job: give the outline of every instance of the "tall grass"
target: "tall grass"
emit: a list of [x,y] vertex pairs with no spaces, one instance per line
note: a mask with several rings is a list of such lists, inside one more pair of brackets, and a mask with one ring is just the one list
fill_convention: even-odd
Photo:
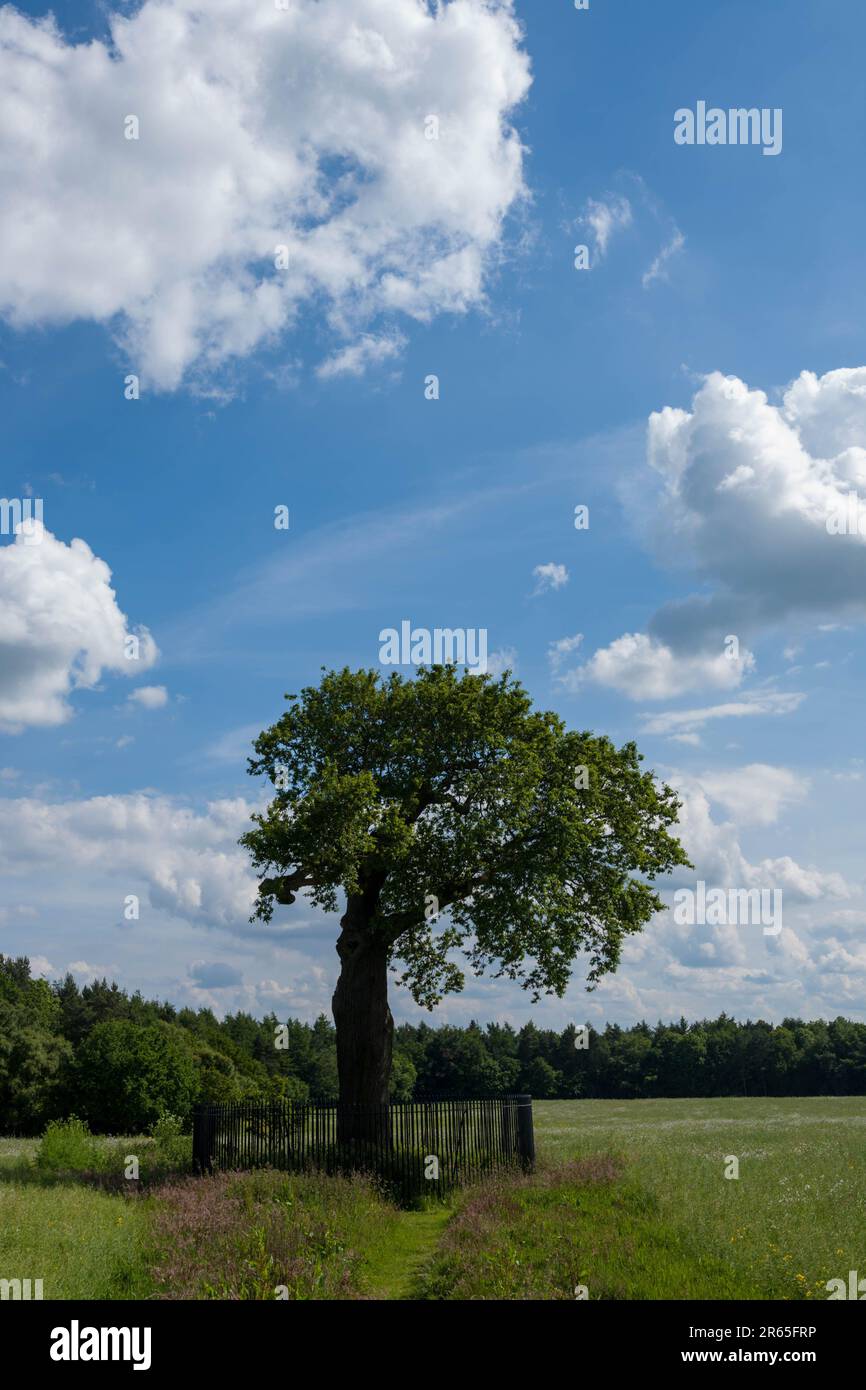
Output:
[[453,1300],[698,1299],[754,1297],[757,1290],[718,1260],[706,1256],[689,1234],[661,1219],[655,1200],[626,1176],[622,1162],[610,1155],[598,1155],[542,1168],[531,1177],[505,1175],[466,1194],[433,1259],[418,1283],[417,1294],[421,1298]]
[[[776,1299],[827,1299],[826,1282],[855,1268],[866,1275],[866,1099],[860,1097],[775,1098],[730,1098],[712,1099],[544,1102],[534,1105],[539,1151],[554,1161],[616,1151],[622,1154],[632,1180],[654,1201],[661,1222],[691,1238],[706,1258],[720,1260],[739,1284],[755,1286],[760,1297]],[[739,1159],[739,1178],[724,1178],[728,1155]]]
[[249,1173],[221,1173],[210,1177],[186,1179],[161,1188],[154,1212],[152,1275],[160,1296],[167,1299],[292,1300],[361,1298],[368,1292],[368,1265],[392,1236],[401,1215],[366,1178],[317,1175],[287,1175],[267,1169]]
[[67,1182],[50,1184],[13,1180],[0,1181],[0,1278],[43,1280],[43,1299],[131,1299],[148,1297],[152,1290],[143,1253],[148,1225],[146,1201]]

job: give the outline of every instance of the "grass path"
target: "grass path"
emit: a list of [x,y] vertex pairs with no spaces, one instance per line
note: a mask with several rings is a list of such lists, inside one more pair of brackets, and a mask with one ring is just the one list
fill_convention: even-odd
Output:
[[371,1296],[379,1300],[411,1300],[419,1280],[426,1266],[435,1254],[440,1240],[453,1213],[453,1208],[438,1205],[427,1210],[415,1212],[401,1212],[396,1226],[392,1231],[388,1245],[375,1251],[367,1266],[365,1282]]

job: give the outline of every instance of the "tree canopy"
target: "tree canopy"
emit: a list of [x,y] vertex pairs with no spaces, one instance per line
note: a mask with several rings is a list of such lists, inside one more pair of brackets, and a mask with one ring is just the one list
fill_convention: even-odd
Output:
[[642,758],[634,742],[617,749],[607,737],[568,730],[557,713],[534,711],[526,691],[507,674],[499,678],[458,673],[452,665],[420,668],[412,680],[371,670],[326,672],[319,685],[286,697],[291,703],[279,720],[256,739],[249,771],[270,778],[275,796],[242,839],[261,877],[255,915],[269,921],[276,903],[291,904],[302,890],[319,906],[335,912],[341,888],[371,935],[382,941],[417,1003],[431,1007],[465,979],[453,953],[460,949],[476,974],[489,969],[520,982],[534,994],[564,992],[575,956],[587,952],[590,985],[617,966],[624,940],[662,907],[651,881],[688,860],[670,831],[680,806],[674,792],[641,768]]

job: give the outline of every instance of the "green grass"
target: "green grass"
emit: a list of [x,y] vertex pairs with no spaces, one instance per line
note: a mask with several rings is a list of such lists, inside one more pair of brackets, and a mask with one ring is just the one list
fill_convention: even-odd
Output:
[[398,1212],[398,1219],[391,1232],[389,1240],[368,1251],[363,1278],[364,1288],[371,1298],[381,1300],[406,1300],[420,1296],[428,1263],[432,1262],[452,1215],[452,1208],[440,1203],[431,1203],[426,1210]]
[[39,1139],[23,1138],[0,1138],[0,1178],[6,1173],[27,1166],[34,1160],[39,1143]]
[[[505,1174],[457,1195],[451,1206],[432,1202],[419,1211],[400,1210],[365,1180],[262,1172],[175,1181],[136,1195],[118,1194],[36,1166],[36,1140],[0,1140],[0,1278],[43,1279],[45,1298],[127,1298],[272,1299],[281,1284],[292,1299],[573,1300],[580,1285],[592,1299],[826,1299],[826,1280],[866,1271],[866,1098],[734,1099],[535,1102],[538,1171],[529,1177]],[[102,1142],[135,1153],[147,1142],[140,1138]],[[724,1179],[727,1156],[739,1158],[739,1179]]]
[[[540,1102],[534,1106],[539,1153],[551,1161],[615,1152],[622,1154],[630,1182],[654,1200],[659,1220],[670,1230],[695,1237],[705,1256],[720,1260],[740,1285],[756,1287],[759,1297],[778,1299],[827,1298],[826,1280],[846,1276],[850,1268],[866,1269],[866,1098],[819,1098]],[[739,1158],[739,1179],[724,1179],[725,1159],[730,1154]]]
[[95,1156],[99,1179],[115,1181],[121,1190],[112,1192],[74,1173],[59,1172],[39,1162],[40,1140],[0,1138],[0,1278],[42,1280],[44,1299],[98,1299],[125,1300],[151,1297],[153,1290],[145,1253],[151,1230],[151,1198],[133,1191],[123,1191],[123,1155],[131,1153],[147,1154],[154,1149],[154,1140],[144,1135],[119,1139],[94,1138],[87,1162]]
[[0,1278],[42,1279],[44,1299],[137,1299],[149,1296],[152,1287],[141,1255],[148,1228],[146,1199],[128,1198],[72,1183],[38,1183],[1,1179],[0,1184]]
[[508,1175],[466,1194],[418,1288],[422,1298],[447,1300],[722,1299],[756,1297],[756,1289],[718,1258],[707,1254],[696,1236],[661,1219],[655,1198],[627,1176],[620,1163],[607,1155],[543,1167],[531,1177]]
[[188,1178],[165,1187],[155,1196],[152,1271],[160,1297],[178,1299],[274,1300],[281,1294],[291,1300],[354,1299],[374,1296],[369,1277],[371,1267],[384,1271],[398,1243],[401,1212],[381,1195],[366,1178],[316,1175],[293,1175],[261,1169],[253,1173],[221,1173],[205,1178]]

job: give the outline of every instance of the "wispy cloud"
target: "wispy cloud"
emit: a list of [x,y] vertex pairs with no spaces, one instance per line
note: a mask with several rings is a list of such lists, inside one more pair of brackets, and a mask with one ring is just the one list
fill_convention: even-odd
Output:
[[654,259],[647,271],[643,274],[641,283],[644,289],[648,288],[654,281],[667,278],[666,264],[685,244],[685,236],[676,228],[669,242],[665,244]]
[[597,260],[604,259],[612,236],[618,231],[631,225],[633,218],[632,208],[628,199],[620,195],[606,195],[602,200],[588,199],[584,210],[579,219],[581,225],[588,226],[593,236],[595,256]]
[[705,707],[648,714],[643,714],[644,723],[641,730],[645,733],[670,736],[690,733],[703,727],[707,722],[718,719],[786,715],[794,712],[806,697],[802,692],[762,692],[752,695],[746,694],[740,699]]

